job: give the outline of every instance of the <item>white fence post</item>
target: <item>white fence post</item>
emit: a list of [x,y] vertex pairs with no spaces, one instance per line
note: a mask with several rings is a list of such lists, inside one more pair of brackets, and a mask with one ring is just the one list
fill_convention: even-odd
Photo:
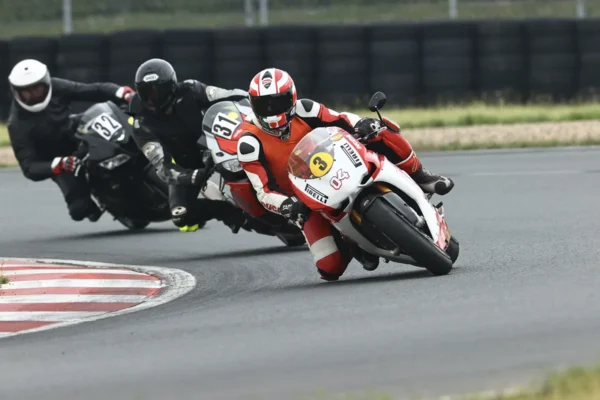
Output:
[[578,19],[579,18],[586,18],[586,0],[577,0],[576,11]]
[[458,16],[458,0],[448,0],[449,2],[449,15],[451,19],[456,19]]
[[245,22],[246,26],[253,26],[255,17],[254,9],[253,5],[254,1],[252,0],[245,0],[244,3]]
[[71,0],[63,0],[62,5],[63,27],[63,33],[66,34],[71,34],[72,32],[72,15]]
[[259,0],[259,6],[260,24],[264,26],[269,24],[269,18],[268,13],[269,15],[268,4],[268,0]]

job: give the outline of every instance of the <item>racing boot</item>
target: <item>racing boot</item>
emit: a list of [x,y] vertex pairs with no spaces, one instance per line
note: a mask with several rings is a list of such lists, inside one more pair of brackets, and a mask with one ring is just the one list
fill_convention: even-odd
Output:
[[454,186],[454,183],[452,179],[439,175],[433,174],[426,169],[419,163],[419,166],[416,171],[409,174],[412,178],[421,188],[426,193],[433,194],[444,195],[450,192]]
[[206,198],[197,198],[191,216],[184,221],[178,221],[177,226],[182,227],[189,224],[194,230],[188,229],[184,230],[188,232],[194,231],[204,226],[207,221],[214,219],[222,222],[231,229],[234,234],[242,228],[246,229],[247,223],[246,217],[243,211],[228,201],[218,200],[213,200]]
[[232,233],[237,234],[242,228],[250,232],[249,222],[244,212],[228,202],[219,202],[223,204],[220,204],[223,210],[219,210],[218,214],[216,217],[217,220],[221,221],[231,229]]
[[[421,162],[410,144],[403,135],[387,130],[383,130],[375,139],[371,140],[367,148],[384,155],[410,176],[421,188],[425,192],[431,194],[445,195],[454,187],[454,183],[451,179],[431,173],[422,167]],[[360,136],[372,136],[371,132],[377,128],[371,126],[372,121],[366,121],[361,125],[357,124],[357,129],[362,132]],[[380,124],[376,121],[375,125]]]
[[103,213],[102,209],[101,211],[97,206],[92,206],[90,211],[87,217],[89,221],[93,222],[97,222]]
[[101,216],[103,212],[98,206],[91,198],[87,197],[79,197],[73,201],[68,204],[69,213],[71,217],[74,221],[81,221],[87,218],[92,222],[96,222]]

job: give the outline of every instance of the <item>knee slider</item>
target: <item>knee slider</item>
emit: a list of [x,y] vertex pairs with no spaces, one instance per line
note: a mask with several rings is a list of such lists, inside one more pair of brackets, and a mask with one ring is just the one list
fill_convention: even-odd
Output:
[[90,212],[89,202],[85,199],[79,198],[68,204],[69,213],[72,219],[76,221],[80,221],[87,217]]
[[328,281],[335,281],[339,280],[340,275],[337,275],[329,273],[319,268],[317,268],[317,270],[320,274],[322,279]]

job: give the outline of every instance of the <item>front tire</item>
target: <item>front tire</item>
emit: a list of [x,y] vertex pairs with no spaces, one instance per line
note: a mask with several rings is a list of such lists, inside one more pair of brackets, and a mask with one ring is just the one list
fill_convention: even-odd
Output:
[[402,199],[394,193],[386,193],[386,197],[396,197],[388,203],[388,200],[381,198],[376,198],[364,213],[363,218],[380,230],[380,232],[396,245],[403,249],[406,254],[410,256],[434,275],[438,276],[448,274],[451,270],[453,266],[452,256],[447,254],[441,249],[433,243],[433,241],[415,226],[410,220],[414,220],[414,216],[404,216],[401,211],[389,203],[401,203],[408,207]]

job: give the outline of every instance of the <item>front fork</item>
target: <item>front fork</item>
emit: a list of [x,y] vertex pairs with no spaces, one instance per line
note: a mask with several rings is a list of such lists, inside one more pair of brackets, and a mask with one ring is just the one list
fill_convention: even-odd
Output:
[[[378,182],[374,184],[371,187],[377,190],[377,192],[382,193],[386,193],[391,191],[392,190],[385,185],[381,183]],[[362,219],[361,215],[353,207],[350,217],[353,221],[359,225],[361,225]]]

